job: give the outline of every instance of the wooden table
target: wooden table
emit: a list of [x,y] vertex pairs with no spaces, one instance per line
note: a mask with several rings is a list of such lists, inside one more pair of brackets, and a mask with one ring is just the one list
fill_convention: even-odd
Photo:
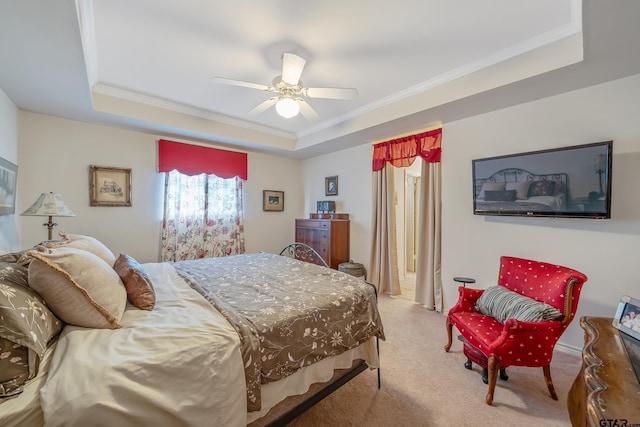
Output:
[[585,343],[582,354],[583,365],[568,394],[567,404],[572,426],[609,427],[640,425],[640,384],[630,361],[620,332],[612,326],[612,318],[594,317],[581,317],[580,324],[585,331]]

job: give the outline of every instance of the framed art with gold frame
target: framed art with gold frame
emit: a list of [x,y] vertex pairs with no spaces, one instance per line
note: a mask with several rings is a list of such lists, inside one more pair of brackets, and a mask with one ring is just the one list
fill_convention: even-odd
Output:
[[131,169],[127,168],[109,167],[90,165],[90,206],[107,206],[112,207],[123,206],[128,207],[132,206],[131,195]]
[[263,211],[284,211],[284,191],[263,190]]

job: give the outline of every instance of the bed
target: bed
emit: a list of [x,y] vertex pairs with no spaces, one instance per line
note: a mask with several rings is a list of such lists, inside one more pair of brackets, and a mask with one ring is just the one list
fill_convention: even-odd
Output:
[[[375,288],[362,280],[342,272],[296,259],[303,247],[293,244],[293,250],[279,254],[259,253],[196,261],[138,264],[130,258],[128,266],[138,273],[137,282],[131,291],[125,278],[116,270],[127,296],[121,316],[105,302],[100,307],[115,313],[117,327],[77,326],[67,321],[81,309],[62,315],[56,301],[43,290],[39,294],[43,303],[66,324],[48,343],[45,351],[29,359],[38,360],[37,374],[24,383],[14,396],[0,400],[0,426],[162,425],[181,426],[221,425],[230,426],[282,425],[363,370],[378,368],[377,340],[385,336],[377,308]],[[72,269],[63,262],[71,253],[76,264],[78,254],[87,257],[87,241],[95,245],[89,236],[68,235],[62,247],[39,248],[39,253],[20,254],[13,265],[27,264],[29,287],[38,289],[38,268],[44,268],[42,259],[56,261],[58,267]],[[80,285],[85,278],[88,289],[96,276],[84,265],[74,278]],[[132,294],[146,277],[150,286],[142,299]],[[149,303],[149,292],[153,292],[153,307],[142,309],[134,305]],[[115,256],[102,246],[105,265]],[[112,325],[115,320],[103,315],[102,321]],[[48,284],[54,282],[49,271]],[[114,268],[123,255],[114,260]]]
[[521,168],[510,168],[500,170],[485,178],[476,178],[474,182],[475,194],[475,208],[479,211],[518,211],[557,212],[567,210],[567,205],[569,198],[567,192],[567,181],[568,177],[566,173],[535,174]]

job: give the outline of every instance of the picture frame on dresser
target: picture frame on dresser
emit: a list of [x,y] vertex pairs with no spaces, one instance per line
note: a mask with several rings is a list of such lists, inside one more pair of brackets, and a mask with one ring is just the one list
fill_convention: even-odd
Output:
[[16,198],[16,191],[18,166],[0,157],[0,215],[8,215],[15,214]]
[[263,211],[284,211],[284,191],[267,190],[263,190]]
[[131,168],[110,167],[90,165],[90,206],[103,206],[112,207],[121,206],[132,207],[131,196]]
[[626,295],[621,297],[612,323],[614,328],[640,341],[640,300]]

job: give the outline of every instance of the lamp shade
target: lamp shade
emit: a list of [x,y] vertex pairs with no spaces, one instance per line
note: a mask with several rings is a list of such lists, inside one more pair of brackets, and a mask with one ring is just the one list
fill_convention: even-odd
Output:
[[294,99],[287,97],[282,97],[276,104],[276,110],[279,115],[285,118],[290,118],[296,116],[299,112],[300,108],[298,104]]
[[50,193],[42,193],[32,205],[21,214],[25,216],[47,216],[70,217],[76,216],[74,212],[70,209],[63,199],[61,194],[49,192]]

